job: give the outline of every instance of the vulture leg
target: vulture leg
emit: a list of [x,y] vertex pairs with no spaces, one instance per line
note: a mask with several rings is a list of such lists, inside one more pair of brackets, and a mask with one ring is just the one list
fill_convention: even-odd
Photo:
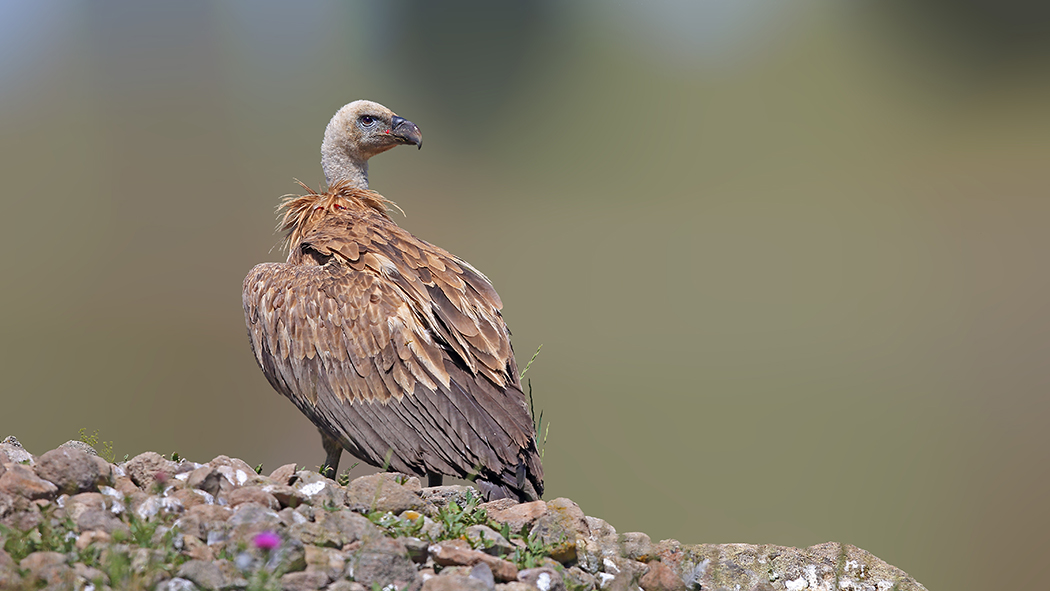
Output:
[[340,443],[336,439],[331,437],[324,430],[318,429],[321,435],[323,447],[326,453],[326,459],[321,472],[325,476],[329,478],[335,479],[337,472],[338,466],[343,449]]
[[441,486],[443,479],[443,475],[439,473],[431,472],[427,473],[428,482],[427,486],[432,487]]

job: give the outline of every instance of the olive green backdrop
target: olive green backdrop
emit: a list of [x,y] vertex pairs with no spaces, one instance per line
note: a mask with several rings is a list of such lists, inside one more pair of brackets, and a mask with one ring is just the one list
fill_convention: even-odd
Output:
[[324,126],[339,105],[360,97],[379,101],[420,125],[426,148],[396,150],[372,162],[372,185],[408,212],[398,223],[472,262],[490,277],[502,296],[520,364],[544,346],[528,377],[550,427],[544,458],[549,498],[566,495],[619,529],[687,542],[751,542],[802,546],[833,540],[857,544],[907,571],[931,589],[1036,588],[1043,579],[1049,533],[1050,237],[1050,57],[1045,10],[1020,2],[518,2],[499,10],[483,4],[311,4],[303,8],[255,3],[0,3],[0,188],[4,228],[0,236],[0,436],[13,434],[38,455],[87,429],[114,443],[117,455],[174,451],[200,462],[224,453],[272,468],[284,463],[318,464],[323,454],[313,426],[267,385],[249,350],[240,303],[241,280],[254,263],[281,259],[273,210],[282,195],[322,181],[318,151]]

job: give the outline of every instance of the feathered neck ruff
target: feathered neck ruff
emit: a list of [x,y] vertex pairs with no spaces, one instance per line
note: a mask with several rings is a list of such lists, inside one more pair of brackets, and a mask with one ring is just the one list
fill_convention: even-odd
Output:
[[278,207],[278,214],[282,216],[279,225],[279,231],[286,232],[286,245],[291,249],[297,245],[305,233],[331,214],[355,215],[370,214],[377,214],[390,221],[388,213],[391,206],[397,208],[396,204],[374,191],[354,187],[350,181],[339,181],[323,192],[315,191],[299,181],[299,185],[309,193],[302,195],[286,195]]

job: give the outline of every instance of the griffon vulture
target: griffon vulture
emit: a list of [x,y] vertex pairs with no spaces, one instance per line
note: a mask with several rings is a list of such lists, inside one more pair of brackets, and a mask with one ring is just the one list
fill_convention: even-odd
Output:
[[377,103],[359,100],[342,107],[327,125],[321,150],[328,191],[286,198],[281,206],[281,229],[287,232],[288,257],[285,263],[262,263],[253,268],[243,283],[243,303],[247,327],[255,357],[272,387],[290,399],[320,430],[329,474],[334,475],[343,449],[369,464],[428,478],[428,485],[440,484],[443,475],[475,479],[487,498],[539,499],[543,491],[543,471],[507,328],[501,315],[502,302],[487,278],[465,261],[404,231],[387,215],[388,200],[368,188],[368,159],[401,144],[421,146],[422,136],[416,125]]

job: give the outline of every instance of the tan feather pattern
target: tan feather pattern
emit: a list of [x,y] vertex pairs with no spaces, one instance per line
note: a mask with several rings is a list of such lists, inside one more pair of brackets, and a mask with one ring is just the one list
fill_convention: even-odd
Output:
[[[441,473],[464,477],[474,474],[529,498],[542,494],[543,480],[533,432],[510,343],[510,335],[500,313],[502,302],[485,276],[447,251],[421,240],[396,225],[387,214],[388,200],[374,192],[339,183],[326,192],[290,197],[283,202],[281,228],[288,233],[288,262],[259,264],[244,281],[243,301],[249,335],[256,358],[273,387],[289,398],[322,429],[352,453],[377,466],[391,453],[390,467],[410,473]],[[520,482],[523,468],[529,482]]]

